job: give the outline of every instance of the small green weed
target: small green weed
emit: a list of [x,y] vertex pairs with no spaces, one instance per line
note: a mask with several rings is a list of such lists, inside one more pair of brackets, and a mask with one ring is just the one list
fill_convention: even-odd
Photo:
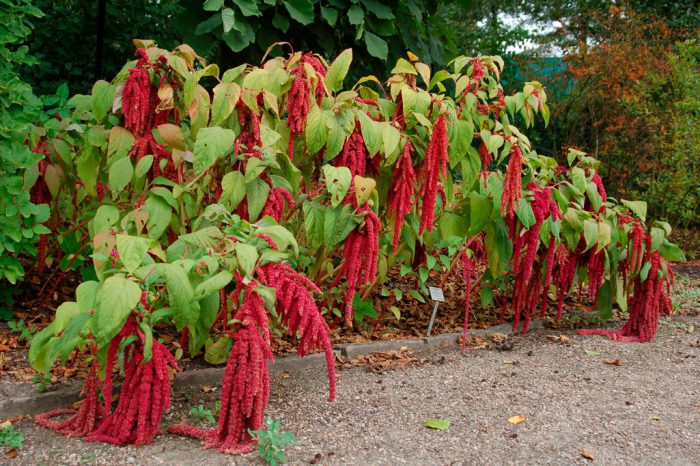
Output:
[[219,414],[221,403],[222,402],[218,401],[214,404],[213,410],[207,408],[201,404],[196,407],[191,409],[190,413],[196,417],[199,422],[208,422],[214,424]]
[[270,416],[266,416],[265,422],[266,426],[266,430],[248,431],[257,444],[259,453],[268,464],[272,466],[276,466],[281,463],[286,463],[286,458],[284,452],[284,446],[296,442],[296,438],[292,432],[282,432],[280,422],[272,419]]
[[16,430],[14,426],[10,425],[0,426],[0,447],[5,447],[10,448],[21,449],[23,446],[24,437],[22,433]]

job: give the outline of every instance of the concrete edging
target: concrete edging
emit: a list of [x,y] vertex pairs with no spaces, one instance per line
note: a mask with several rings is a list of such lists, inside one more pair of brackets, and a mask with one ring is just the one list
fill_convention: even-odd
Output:
[[[39,393],[28,396],[10,397],[0,400],[0,420],[20,415],[34,415],[57,408],[66,407],[78,400],[81,387],[68,387],[45,393]],[[422,348],[457,345],[462,333],[448,333],[424,338],[397,340],[391,340],[338,345],[334,347],[334,352],[339,358],[351,360],[366,354],[400,349],[405,346],[415,350]],[[173,390],[184,390],[192,386],[207,385],[218,385],[223,377],[225,367],[212,367],[178,373],[172,385]],[[326,366],[325,355],[321,353],[316,353],[300,358],[293,356],[277,358],[270,366],[270,372],[293,372],[316,366]],[[487,336],[494,333],[501,333],[508,334],[512,333],[512,324],[504,324],[487,329],[471,330],[467,331],[469,336]],[[542,328],[542,321],[536,321],[531,323],[530,329]]]

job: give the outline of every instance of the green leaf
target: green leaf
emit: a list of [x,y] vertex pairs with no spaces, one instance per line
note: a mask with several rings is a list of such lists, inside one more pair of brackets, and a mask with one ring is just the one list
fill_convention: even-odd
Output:
[[594,220],[588,219],[583,222],[584,237],[586,242],[587,249],[591,248],[597,243],[598,239],[598,223]]
[[95,234],[103,230],[107,230],[119,220],[120,216],[120,211],[115,206],[107,205],[103,205],[98,208],[92,221],[93,231]]
[[234,0],[234,2],[240,9],[242,14],[247,17],[252,16],[260,16],[261,12],[258,6],[258,0]]
[[202,228],[188,234],[180,235],[179,239],[193,246],[204,249],[211,249],[215,248],[223,237],[223,234],[219,228],[214,226],[210,226],[208,227]]
[[203,9],[206,11],[215,11],[219,10],[223,7],[224,3],[224,0],[207,0],[204,2]]
[[224,8],[221,12],[223,29],[224,33],[228,33],[235,25],[235,13],[233,9],[229,8]]
[[132,274],[140,267],[148,251],[153,246],[153,240],[145,238],[120,234],[116,236],[116,248],[119,255],[119,259],[124,265],[127,270]]
[[326,23],[331,26],[335,26],[338,16],[338,11],[334,8],[322,6],[321,7],[321,14]]
[[313,105],[307,116],[307,123],[305,131],[305,136],[307,151],[311,154],[316,154],[323,146],[326,142],[328,135],[328,127],[325,120],[324,114],[318,106]]
[[481,232],[489,221],[493,210],[493,202],[484,195],[477,192],[472,192],[470,196],[470,216],[469,235],[473,236]]
[[[332,92],[336,92],[342,88],[343,81],[347,74],[353,57],[352,49],[346,49],[338,55],[331,65],[329,66],[325,80],[326,87]],[[322,14],[324,10],[322,7]]]
[[142,291],[138,284],[119,275],[115,275],[106,279],[98,293],[96,307],[94,315],[94,326],[93,331],[99,347],[105,346],[119,332],[130,313],[135,309],[141,298]]
[[92,89],[92,95],[91,104],[93,115],[98,122],[102,121],[105,116],[111,111],[113,105],[116,92],[116,86],[109,83],[103,80],[99,80],[94,85]]
[[409,62],[403,58],[399,58],[396,64],[392,70],[391,69],[391,74],[406,74],[417,75],[418,73],[414,65]]
[[398,152],[400,139],[401,135],[398,129],[387,122],[383,127],[382,132],[382,137],[384,153],[386,158],[390,158],[395,152]]
[[176,320],[179,328],[189,325],[193,325],[198,321],[200,310],[200,305],[194,298],[194,290],[185,270],[180,264],[168,264],[158,264],[157,270],[161,272],[165,277],[168,295],[168,301],[171,307],[177,310]]
[[481,288],[480,292],[480,296],[481,304],[484,309],[488,308],[493,301],[494,297],[493,289],[484,287],[485,288]]
[[222,82],[213,88],[214,96],[212,106],[212,115],[211,122],[212,126],[217,125],[221,125],[232,113],[240,97],[241,89],[238,84],[230,82]]
[[312,3],[308,0],[285,0],[283,3],[292,18],[303,25],[310,25],[314,20],[314,8]]
[[194,291],[194,300],[200,300],[220,290],[230,283],[233,278],[232,273],[226,270],[223,270],[197,285]]
[[121,159],[116,161],[111,167],[109,171],[109,185],[113,192],[121,192],[131,180],[134,172],[131,161],[127,156]]
[[259,257],[257,249],[253,246],[245,243],[237,242],[234,246],[239,267],[244,275],[248,277],[252,277],[254,269]]
[[209,364],[222,364],[227,361],[229,352],[228,349],[230,341],[230,338],[226,337],[220,337],[217,339],[209,338],[206,340],[204,358]]
[[226,174],[222,179],[222,193],[220,197],[220,202],[226,206],[230,211],[235,210],[246,194],[246,184],[244,175],[239,171],[233,171]]
[[364,10],[358,5],[354,5],[348,10],[347,14],[349,23],[356,26],[361,24],[364,19]]
[[143,207],[149,215],[147,220],[146,227],[151,238],[156,239],[160,238],[169,225],[172,217],[172,210],[165,200],[157,196],[151,195],[147,199]]
[[247,184],[247,196],[249,215],[251,221],[255,221],[259,216],[267,201],[270,190],[269,186],[262,178],[257,178]]
[[304,224],[307,240],[311,249],[314,250],[318,249],[323,244],[324,236],[324,208],[316,202],[306,202],[302,204],[304,219]]
[[451,424],[452,423],[448,420],[430,420],[424,423],[425,427],[426,427],[439,430],[445,430],[449,428]]
[[331,204],[335,207],[339,205],[343,200],[350,186],[352,178],[350,170],[346,167],[335,167],[331,165],[324,165],[322,168],[326,183],[326,189],[331,195]]
[[357,113],[361,128],[361,132],[367,149],[372,158],[379,151],[382,146],[382,127],[379,123],[374,121],[364,112],[359,112]]
[[365,31],[364,38],[365,44],[370,55],[371,55],[382,60],[386,60],[388,53],[388,47],[387,42],[383,39],[368,31]]
[[632,212],[640,219],[645,222],[647,210],[647,203],[643,201],[630,201],[623,199],[620,201]]
[[681,262],[686,260],[684,254],[678,245],[668,242],[668,240],[664,240],[659,250],[660,253],[666,260],[674,262]]
[[197,139],[194,145],[193,155],[194,171],[198,174],[209,168],[213,165],[221,158],[233,151],[233,145],[235,138],[235,134],[233,130],[219,127],[208,127],[200,129],[197,135]]

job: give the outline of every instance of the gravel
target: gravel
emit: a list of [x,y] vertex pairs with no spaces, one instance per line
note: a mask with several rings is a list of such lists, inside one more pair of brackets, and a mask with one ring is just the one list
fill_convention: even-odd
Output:
[[[586,464],[592,462],[581,454],[583,450],[599,464],[700,465],[700,331],[700,315],[663,321],[655,342],[643,344],[617,343],[601,337],[579,336],[570,331],[538,329],[523,336],[513,336],[513,351],[474,350],[462,355],[456,345],[445,348],[425,347],[414,355],[427,360],[426,364],[379,374],[358,367],[339,372],[337,401],[327,402],[327,378],[323,369],[312,368],[297,372],[273,374],[269,413],[297,436],[297,443],[287,448],[287,457],[291,464],[371,465],[480,464]],[[162,435],[147,447],[115,447],[62,437],[35,425],[27,418],[15,425],[25,436],[25,446],[14,460],[3,460],[9,465],[134,464],[200,465],[263,464],[257,453],[236,458],[201,449],[197,440]],[[200,404],[212,406],[219,393],[195,388],[174,395],[174,409],[166,416],[166,425],[188,417],[191,408]],[[426,429],[424,422],[436,419],[451,420],[448,430]],[[547,339],[547,335],[568,335],[568,343]],[[526,419],[515,426],[508,419],[519,414]]]

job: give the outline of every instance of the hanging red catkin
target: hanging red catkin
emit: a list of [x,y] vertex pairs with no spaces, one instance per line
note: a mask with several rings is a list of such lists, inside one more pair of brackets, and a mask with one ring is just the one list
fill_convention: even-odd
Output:
[[282,187],[273,187],[271,189],[265,205],[262,211],[261,216],[269,215],[274,218],[279,223],[283,217],[285,208],[285,201],[288,208],[293,208],[294,202],[292,196],[286,188]]
[[260,115],[253,111],[245,104],[240,100],[236,106],[238,113],[239,121],[241,128],[241,132],[236,139],[235,144],[237,156],[241,146],[245,147],[246,151],[245,154],[250,156],[259,157],[262,144],[260,129]]
[[306,72],[304,64],[304,56],[291,71],[291,75],[295,76],[291,89],[287,95],[286,109],[288,114],[287,120],[287,124],[290,130],[288,153],[289,158],[293,160],[294,154],[294,141],[295,135],[300,135],[304,133],[307,122],[307,118],[311,105],[311,88],[310,79]]
[[592,178],[592,182],[596,185],[598,193],[601,198],[601,205],[598,211],[600,213],[604,213],[606,208],[605,204],[607,201],[607,194],[601,178],[598,172],[595,172]]
[[439,177],[441,172],[445,178],[447,174],[446,164],[448,159],[447,148],[447,139],[446,116],[442,113],[437,119],[433,127],[433,133],[426,149],[424,165],[420,173],[423,182],[419,191],[418,196],[421,200],[421,218],[419,230],[419,237],[425,231],[432,232],[435,204],[438,188]]
[[577,255],[574,251],[570,251],[561,243],[557,251],[555,261],[557,265],[557,270],[554,277],[555,285],[557,289],[557,321],[561,320],[563,312],[563,306],[565,298],[571,288],[575,277],[577,265]]
[[[163,414],[170,409],[170,390],[169,367],[176,369],[177,365],[175,359],[163,345],[154,339],[152,343],[152,358],[144,364],[144,352],[145,336],[137,330],[137,340],[126,347],[124,358],[125,377],[122,385],[118,404],[114,411],[102,420],[98,426],[85,440],[90,441],[98,441],[118,445],[132,444],[141,445],[150,443],[156,435],[160,433],[160,424]],[[111,400],[111,373],[110,378],[109,396],[104,389],[106,403]]]
[[240,328],[233,336],[234,342],[230,352],[223,379],[221,397],[221,405],[217,428],[210,430],[201,429],[185,424],[170,426],[169,432],[203,439],[205,448],[216,448],[221,452],[234,454],[247,453],[253,450],[255,443],[247,430],[260,430],[263,425],[265,409],[269,398],[269,373],[266,360],[274,360],[270,345],[270,335],[268,318],[262,297],[254,291],[255,282],[251,282],[245,289],[244,300],[235,317],[240,323]]
[[461,351],[464,352],[466,348],[466,338],[468,326],[471,298],[472,278],[474,274],[474,264],[468,253],[468,249],[466,247],[462,252],[462,260],[463,264],[462,277],[464,281],[465,293],[463,336],[461,343]]
[[314,348],[319,348],[325,352],[330,384],[329,402],[333,400],[335,396],[336,381],[333,350],[329,337],[330,331],[313,298],[312,293],[322,294],[320,289],[310,280],[292,269],[289,265],[282,263],[270,263],[258,268],[257,275],[262,284],[276,290],[276,309],[289,333],[296,340],[298,335],[299,344],[297,354],[301,358]]
[[351,232],[345,240],[343,252],[343,265],[339,273],[345,276],[347,283],[347,290],[344,302],[345,306],[345,322],[348,327],[352,327],[353,313],[353,301],[358,286],[371,284],[376,279],[379,237],[382,225],[379,219],[369,205],[365,205],[357,209],[358,214],[366,213],[364,220],[364,224]]
[[411,142],[407,139],[401,154],[394,168],[392,179],[392,183],[388,197],[387,210],[388,216],[394,218],[394,232],[392,248],[392,253],[396,252],[400,234],[406,215],[411,211],[415,189],[416,177],[412,164],[412,160],[411,156],[413,149]]
[[486,146],[485,142],[481,142],[479,149],[479,153],[482,163],[482,172],[488,172],[489,167],[493,160],[492,155]]
[[[601,335],[606,336],[614,340],[636,342],[647,342],[653,339],[657,331],[659,315],[664,314],[669,315],[672,311],[671,301],[668,294],[672,281],[671,266],[660,255],[657,251],[646,253],[645,262],[651,264],[646,280],[642,281],[641,273],[634,278],[634,290],[629,302],[629,318],[625,325],[620,330],[614,331],[603,329],[581,329],[578,333],[582,335]],[[663,263],[666,263],[667,273],[665,278],[659,277],[663,270]]]
[[370,156],[365,144],[358,121],[353,132],[346,140],[341,152],[334,160],[334,164],[337,168],[343,166],[349,168],[352,176],[364,176],[366,172],[366,166],[367,160]]
[[122,110],[124,117],[124,126],[137,136],[142,136],[145,132],[150,131],[150,121],[152,118],[151,105],[152,101],[151,92],[150,74],[148,69],[144,67],[137,67],[129,69],[129,76],[125,82],[122,94]]
[[[78,410],[68,409],[57,409],[35,416],[35,422],[44,427],[55,431],[64,435],[75,437],[83,437],[94,431],[97,424],[98,420],[106,415],[104,407],[99,404],[98,395],[98,388],[99,382],[97,361],[93,360],[91,367],[82,389],[81,394],[84,398]],[[71,414],[73,415],[64,421],[58,421],[51,419],[57,416]]]
[[517,144],[513,144],[511,151],[510,158],[504,182],[501,203],[501,212],[504,217],[513,215],[522,197],[522,166],[523,160],[522,153]]

